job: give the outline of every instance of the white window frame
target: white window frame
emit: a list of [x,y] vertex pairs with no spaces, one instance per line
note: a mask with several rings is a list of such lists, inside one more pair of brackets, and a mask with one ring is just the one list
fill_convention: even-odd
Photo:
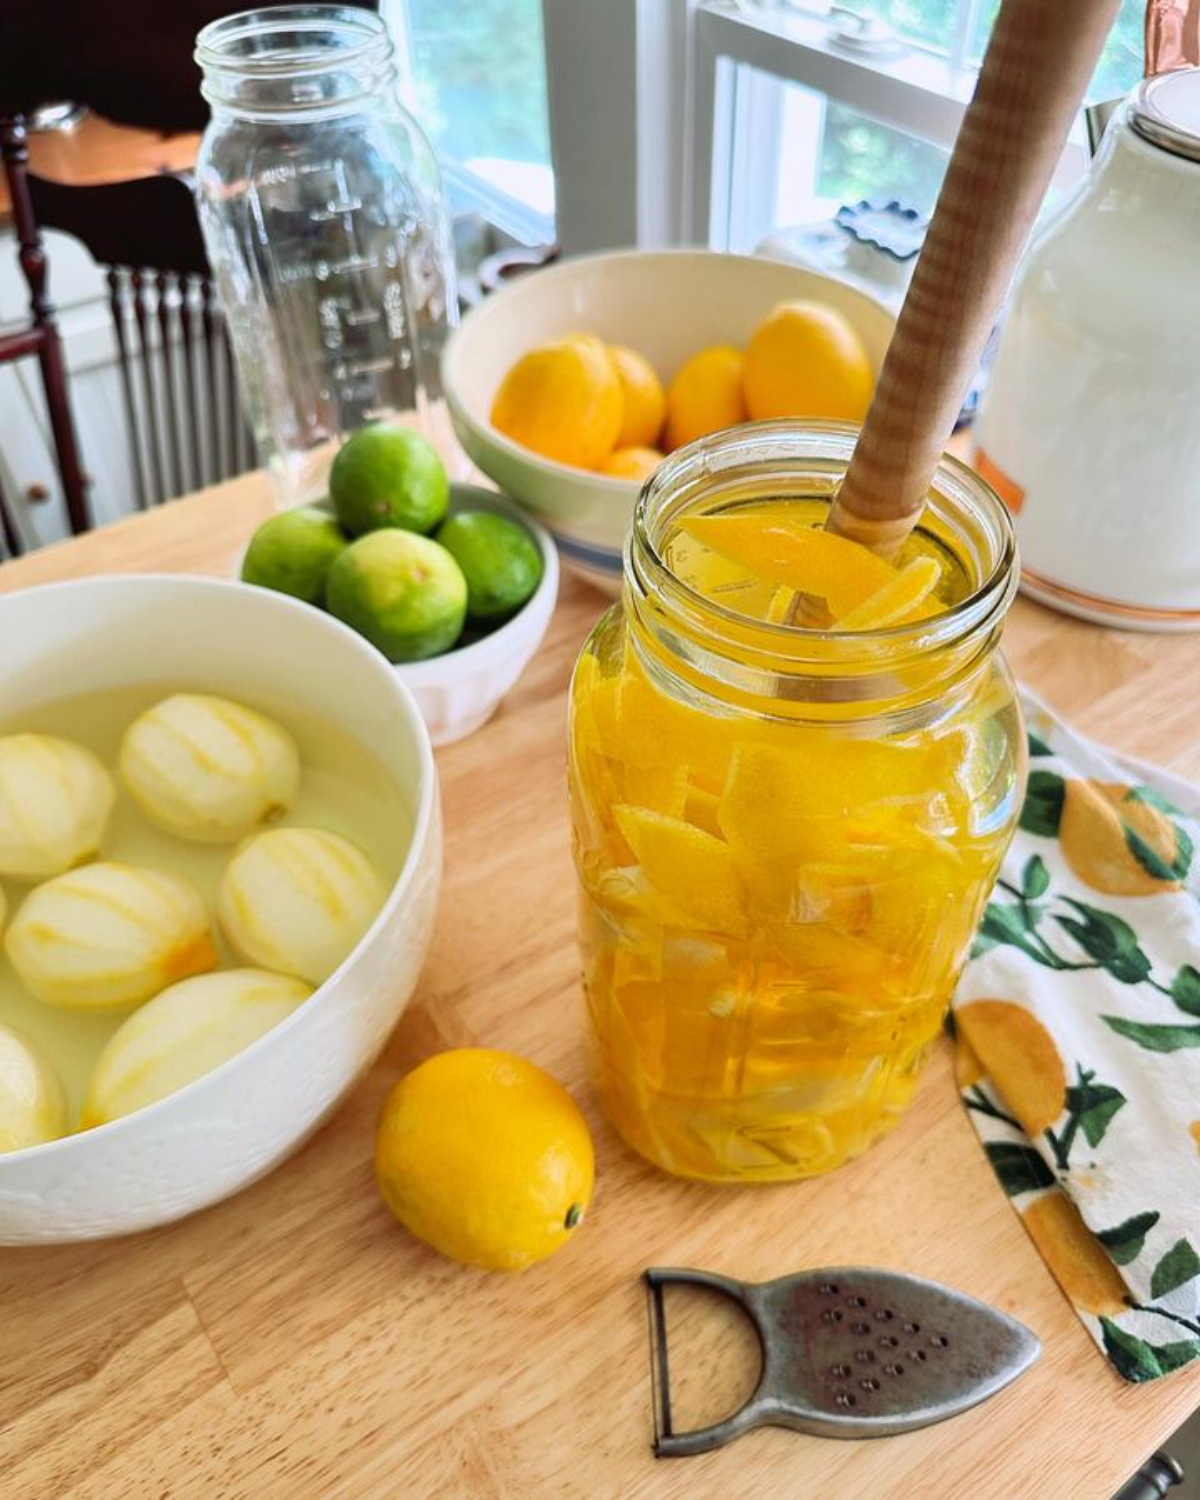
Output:
[[[567,254],[618,246],[692,243],[725,248],[730,221],[774,189],[778,173],[778,128],[769,117],[779,91],[754,85],[760,75],[806,87],[881,124],[949,151],[954,142],[978,72],[966,56],[984,0],[963,0],[945,52],[906,39],[903,52],[882,58],[860,55],[833,39],[827,14],[796,8],[769,12],[729,0],[543,0],[559,241]],[[1054,186],[1061,189],[1080,179],[1088,154],[1081,129],[1075,130],[1055,173]],[[749,164],[731,160],[731,145],[743,130],[765,147]]]

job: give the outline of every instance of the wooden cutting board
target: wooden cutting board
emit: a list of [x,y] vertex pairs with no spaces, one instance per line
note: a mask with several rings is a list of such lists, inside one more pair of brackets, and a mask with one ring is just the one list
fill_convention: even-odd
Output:
[[[547,643],[491,725],[438,755],[447,824],[446,875],[436,940],[417,995],[377,1066],[332,1121],[299,1154],[254,1189],[182,1223],[123,1241],[0,1253],[0,1493],[15,1497],[114,1496],[720,1496],[847,1500],[955,1496],[1103,1500],[1200,1404],[1200,1368],[1146,1388],[1121,1383],[1096,1352],[997,1186],[954,1091],[946,1049],[934,1056],[913,1107],[893,1136],[839,1173],[795,1185],[726,1190],[668,1179],[625,1150],[600,1113],[588,1079],[576,946],[564,776],[565,693],[575,653],[606,602],[587,587],[567,580]],[[648,1263],[698,1265],[753,1279],[846,1261],[876,1263],[944,1280],[1017,1315],[1041,1336],[1045,1353],[1033,1371],[991,1403],[941,1426],[891,1440],[839,1444],[776,1431],[759,1433],[707,1458],[658,1462],[652,1458],[646,1328],[639,1274]],[[594,1127],[599,1189],[587,1224],[560,1255],[514,1279],[457,1268],[412,1240],[389,1217],[374,1192],[371,1167],[373,1120],[395,1077],[436,1050],[467,1043],[508,1047],[545,1065],[575,1093]],[[1200,697],[1200,651],[1194,638],[1105,632],[1018,601],[1005,644],[1018,673],[1086,732],[1200,778],[1195,704]],[[256,474],[0,568],[0,590],[105,571],[228,572],[248,533],[271,506],[266,478]],[[679,1421],[704,1421],[728,1410],[753,1374],[753,1341],[729,1314],[690,1306],[673,1360]]]

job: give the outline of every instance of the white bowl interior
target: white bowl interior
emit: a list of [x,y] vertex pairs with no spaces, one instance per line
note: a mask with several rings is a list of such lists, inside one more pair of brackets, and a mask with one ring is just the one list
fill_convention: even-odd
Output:
[[0,596],[0,703],[6,719],[51,700],[134,684],[203,689],[285,706],[290,703],[336,723],[375,752],[408,804],[412,827],[411,844],[385,906],[355,950],[309,1001],[250,1047],[163,1100],[96,1129],[0,1157],[0,1243],[47,1242],[125,1232],[179,1216],[224,1196],[273,1166],[311,1130],[375,1055],[407,1000],[430,937],[440,863],[436,777],[427,735],[412,697],[382,657],[346,627],[289,597],[229,582],[189,577],[103,577]]

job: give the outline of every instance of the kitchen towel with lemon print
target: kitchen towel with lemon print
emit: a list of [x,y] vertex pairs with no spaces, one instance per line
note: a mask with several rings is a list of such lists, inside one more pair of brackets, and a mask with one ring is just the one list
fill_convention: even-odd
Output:
[[1024,695],[1031,768],[1023,814],[954,1001],[959,1086],[992,1166],[1047,1264],[1118,1374],[1133,1382],[1156,1379],[1200,1357],[1200,856],[1200,789],[1147,766],[1122,760],[1071,731],[1028,693]]

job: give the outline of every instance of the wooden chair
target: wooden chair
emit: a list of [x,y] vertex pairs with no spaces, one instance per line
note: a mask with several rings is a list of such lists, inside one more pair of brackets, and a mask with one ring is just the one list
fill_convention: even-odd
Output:
[[[186,175],[164,175],[90,186],[61,185],[30,173],[23,116],[48,98],[87,104],[113,122],[168,133],[202,129],[208,117],[191,51],[199,27],[232,9],[226,0],[123,0],[119,26],[99,0],[0,0],[0,130],[23,271],[30,288],[31,327],[0,342],[0,359],[36,355],[40,358],[70,527],[78,532],[92,523],[69,407],[62,347],[47,289],[46,255],[39,231],[58,228],[79,238],[106,272],[136,501],[142,507],[254,466],[253,447],[240,415],[233,364],[214,296]],[[0,540],[18,538],[12,515],[0,498]]]
[[235,369],[223,319],[219,316],[188,177],[170,174],[97,186],[70,187],[30,177],[30,194],[39,225],[72,234],[105,269],[137,503],[140,509],[245,471],[256,464],[251,437],[242,417]]
[[[0,151],[8,184],[21,267],[30,292],[30,322],[27,327],[0,336],[0,364],[28,357],[38,358],[69,522],[74,532],[86,530],[91,524],[87,495],[87,481],[82,470],[68,396],[62,346],[47,285],[46,256],[30,199],[25,128],[20,117],[0,118]],[[0,535],[10,556],[22,551],[20,535],[4,497],[0,493]]]

